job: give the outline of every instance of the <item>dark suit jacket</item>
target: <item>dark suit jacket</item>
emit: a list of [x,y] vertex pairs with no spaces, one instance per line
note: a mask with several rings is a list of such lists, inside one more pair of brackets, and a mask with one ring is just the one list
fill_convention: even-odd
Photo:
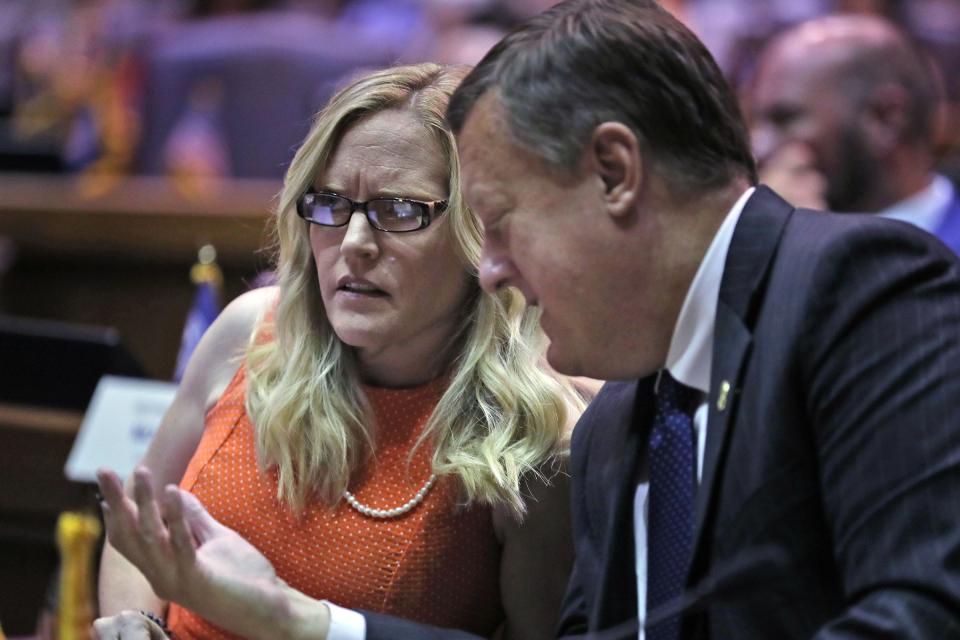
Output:
[[[693,597],[684,621],[687,637],[720,640],[811,638],[960,638],[960,370],[960,267],[955,256],[933,238],[905,224],[869,216],[828,214],[795,209],[762,186],[749,200],[734,233],[723,276],[717,312],[706,451],[696,508],[696,550],[688,581]],[[599,638],[637,638],[632,500],[638,476],[645,473],[647,432],[652,410],[652,379],[607,384],[575,427],[572,449],[572,508],[576,557],[559,635]],[[431,628],[367,613],[368,638],[470,638],[468,634]]]
[[[749,200],[734,233],[723,276],[716,320],[706,451],[696,506],[696,548],[688,580],[691,606],[684,619],[685,637],[717,640],[807,638],[960,638],[960,337],[960,268],[953,254],[929,236],[906,225],[868,216],[838,215],[796,210],[762,186]],[[652,402],[652,380],[608,384],[584,415],[574,432],[572,466],[576,559],[560,633],[636,639],[636,586],[631,499],[646,459],[646,439]]]

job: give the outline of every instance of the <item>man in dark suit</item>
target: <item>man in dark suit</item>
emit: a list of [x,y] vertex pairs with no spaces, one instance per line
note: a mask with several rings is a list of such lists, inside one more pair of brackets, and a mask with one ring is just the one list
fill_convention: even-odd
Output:
[[956,252],[960,252],[960,202],[949,179],[935,172],[938,105],[941,101],[932,65],[893,24],[873,15],[834,15],[808,21],[781,34],[762,52],[755,76],[747,91],[755,152],[760,159],[760,177],[797,205],[826,205],[831,211],[872,213],[909,222],[937,236]]
[[564,3],[503,40],[460,86],[447,113],[460,144],[465,197],[484,223],[486,236],[480,280],[489,289],[513,285],[542,310],[542,324],[550,338],[549,361],[565,373],[626,381],[609,383],[575,428],[572,464],[576,563],[560,633],[633,638],[645,627],[647,638],[944,638],[960,636],[960,444],[955,404],[960,394],[960,269],[948,249],[909,226],[871,217],[797,211],[766,187],[754,187],[754,164],[734,97],[707,51],[683,26],[651,2],[633,0]]

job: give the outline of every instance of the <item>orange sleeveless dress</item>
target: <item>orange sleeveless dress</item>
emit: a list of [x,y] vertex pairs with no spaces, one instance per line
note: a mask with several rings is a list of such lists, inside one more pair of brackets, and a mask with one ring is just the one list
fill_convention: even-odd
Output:
[[[244,407],[245,371],[243,365],[207,418],[204,434],[179,486],[196,494],[213,516],[251,542],[272,562],[279,577],[307,595],[343,606],[385,613],[437,626],[463,629],[489,638],[504,619],[499,587],[500,546],[494,532],[490,508],[458,504],[458,480],[449,476],[440,477],[419,506],[396,518],[383,520],[363,516],[342,500],[332,509],[313,504],[299,517],[277,499],[276,471],[262,472],[257,468],[253,427]],[[415,495],[430,476],[430,446],[420,447],[407,467],[409,453],[444,389],[441,381],[411,389],[365,388],[379,426],[376,456],[350,488],[358,500],[369,507],[387,509],[402,505]],[[168,624],[177,639],[219,639],[236,637],[176,604],[169,605]]]

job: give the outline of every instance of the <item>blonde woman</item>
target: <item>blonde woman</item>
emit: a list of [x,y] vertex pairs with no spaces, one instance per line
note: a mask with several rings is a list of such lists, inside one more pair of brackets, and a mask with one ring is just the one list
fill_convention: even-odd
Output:
[[[340,91],[318,117],[288,171],[277,214],[279,287],[250,292],[230,304],[205,336],[187,370],[181,388],[125,497],[108,509],[108,525],[122,519],[147,553],[163,553],[173,540],[151,495],[170,482],[195,495],[212,516],[251,543],[278,580],[313,603],[323,598],[322,615],[333,613],[332,630],[351,624],[376,628],[381,613],[489,637],[534,638],[552,635],[571,562],[565,476],[560,472],[566,432],[583,406],[570,384],[541,366],[544,345],[533,315],[514,291],[483,295],[476,280],[482,231],[461,200],[455,142],[443,119],[447,100],[466,71],[428,64],[390,69],[368,75]],[[156,571],[171,569],[145,563],[125,542],[119,547],[142,567],[162,595],[188,603],[169,603],[155,594],[144,574],[108,545],[101,567],[101,619],[94,625],[100,638],[162,637],[166,625],[177,638],[220,638],[232,636],[191,609],[189,585],[165,583]],[[245,601],[235,594],[238,614],[213,617],[221,624],[244,634]],[[370,611],[363,619],[351,609]]]

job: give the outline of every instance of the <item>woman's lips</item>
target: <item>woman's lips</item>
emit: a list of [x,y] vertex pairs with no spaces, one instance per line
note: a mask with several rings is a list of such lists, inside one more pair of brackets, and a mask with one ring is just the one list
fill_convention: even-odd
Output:
[[388,297],[389,294],[368,282],[348,282],[338,287],[337,291],[349,297],[358,299],[369,298],[379,298]]

